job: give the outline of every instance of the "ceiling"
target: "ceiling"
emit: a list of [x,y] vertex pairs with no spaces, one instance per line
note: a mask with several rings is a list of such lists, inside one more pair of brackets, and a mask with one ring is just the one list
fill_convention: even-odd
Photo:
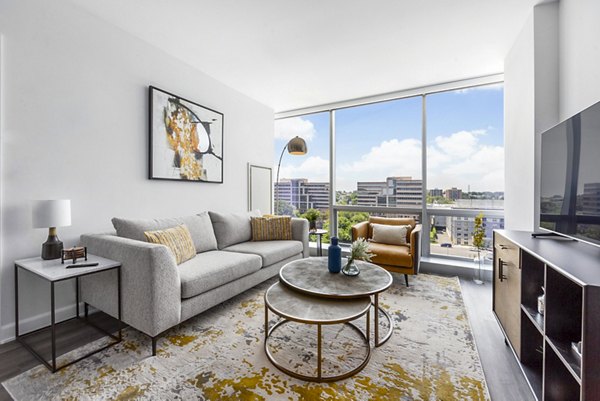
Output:
[[249,0],[71,0],[87,11],[146,41],[231,87],[271,107],[278,112],[502,72],[504,58],[538,0]]

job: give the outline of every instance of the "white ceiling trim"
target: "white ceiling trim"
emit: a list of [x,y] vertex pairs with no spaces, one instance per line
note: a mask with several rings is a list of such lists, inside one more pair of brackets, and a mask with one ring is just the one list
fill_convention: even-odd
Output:
[[504,81],[504,73],[498,73],[479,77],[429,85],[381,94],[342,101],[335,102],[292,110],[275,113],[275,119],[279,119],[304,115],[362,105],[416,96],[420,96],[434,93],[462,89],[469,87],[500,83]]

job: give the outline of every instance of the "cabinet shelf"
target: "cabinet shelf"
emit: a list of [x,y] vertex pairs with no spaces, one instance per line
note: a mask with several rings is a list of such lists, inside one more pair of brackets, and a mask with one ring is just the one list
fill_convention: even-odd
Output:
[[[519,231],[495,230],[494,235],[494,280],[493,309],[505,336],[513,346],[518,362],[534,396],[540,401],[600,401],[600,314],[596,313],[600,308],[600,250],[596,247],[574,241],[569,242],[533,239],[530,232]],[[538,299],[544,293],[544,314],[537,313]],[[572,343],[582,340],[581,356],[572,349]]]
[[551,347],[568,370],[573,376],[576,381],[581,385],[581,366],[580,359],[575,355],[573,350],[571,349],[571,345],[565,342],[550,338],[547,338],[547,342]]
[[528,317],[539,332],[539,333],[543,335],[544,331],[544,316],[540,314],[537,310],[525,305],[521,305],[522,310],[524,311],[527,317]]

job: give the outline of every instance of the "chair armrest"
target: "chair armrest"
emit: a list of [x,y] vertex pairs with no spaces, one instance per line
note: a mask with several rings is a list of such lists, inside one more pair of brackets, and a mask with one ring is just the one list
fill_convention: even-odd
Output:
[[[166,246],[103,234],[81,235],[81,243],[87,247],[89,253],[115,260],[121,263],[121,291],[122,321],[151,336],[155,336],[180,322],[181,312],[181,286],[178,268],[171,252]],[[82,300],[113,316],[117,317],[117,282],[116,271],[110,271],[81,278],[81,286]]]
[[422,224],[417,224],[411,232],[410,239],[410,253],[413,260],[413,266],[415,273],[418,273],[420,266],[420,241],[422,229]]
[[307,219],[301,218],[291,218],[292,232],[292,239],[302,242],[303,246],[303,257],[305,258],[309,257],[309,234],[308,236],[309,228],[309,224]]
[[352,241],[354,241],[361,237],[365,239],[368,239],[368,231],[369,223],[368,221],[364,221],[352,226],[351,230],[352,232]]

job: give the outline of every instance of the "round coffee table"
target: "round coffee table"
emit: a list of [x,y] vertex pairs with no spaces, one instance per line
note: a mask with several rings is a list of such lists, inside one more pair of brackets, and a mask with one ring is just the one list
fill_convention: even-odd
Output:
[[[306,295],[288,288],[280,283],[275,283],[265,292],[265,352],[271,363],[286,374],[303,380],[320,382],[340,380],[352,376],[364,368],[368,363],[371,351],[369,334],[371,330],[369,326],[371,302],[370,297],[366,296],[343,301]],[[287,368],[278,362],[271,353],[268,346],[268,339],[277,328],[291,321],[307,324],[317,325],[317,376],[304,375]],[[334,324],[347,324],[359,333],[366,346],[366,355],[364,359],[358,366],[343,374],[327,376],[322,376],[322,325],[332,325]],[[366,333],[350,322],[366,315]],[[269,329],[269,310],[283,318]]]
[[[389,288],[393,282],[391,274],[384,269],[374,264],[362,261],[356,261],[361,273],[357,276],[350,277],[340,273],[334,275],[327,270],[327,258],[321,257],[311,257],[290,262],[281,268],[279,274],[280,282],[292,290],[309,295],[321,298],[348,299],[368,297],[373,296],[373,305],[375,309],[374,318],[374,343],[377,348],[382,345],[391,337],[393,330],[393,321],[389,314],[379,306],[378,294]],[[381,341],[379,339],[379,310],[389,321],[389,329]]]

